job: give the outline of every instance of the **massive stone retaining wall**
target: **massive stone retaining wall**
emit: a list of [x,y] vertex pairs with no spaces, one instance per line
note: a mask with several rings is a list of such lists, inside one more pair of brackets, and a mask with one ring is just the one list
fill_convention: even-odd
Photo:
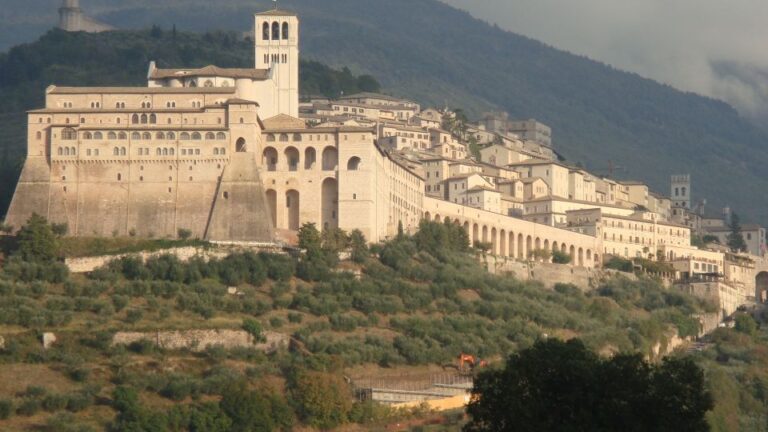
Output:
[[148,252],[129,253],[123,254],[72,258],[68,258],[64,261],[71,273],[85,273],[93,271],[105,265],[114,260],[129,256],[136,256],[144,260],[153,257],[164,255],[173,255],[182,261],[186,261],[192,258],[197,257],[207,260],[215,258],[220,259],[225,257],[235,252],[246,250],[266,251],[272,253],[283,253],[283,249],[277,245],[269,243],[238,243],[230,242],[208,248],[194,247],[181,247]]
[[266,342],[255,344],[252,336],[244,330],[186,330],[181,331],[134,332],[119,332],[114,335],[111,345],[126,345],[144,340],[150,341],[161,348],[173,350],[180,349],[188,349],[195,352],[203,351],[210,346],[220,346],[224,348],[252,347],[266,352],[270,352],[289,346],[289,337],[284,334],[272,332],[264,332]]
[[551,288],[558,283],[570,283],[585,291],[594,289],[601,280],[614,274],[619,274],[633,280],[637,279],[634,274],[618,272],[612,270],[608,270],[574,266],[566,264],[558,264],[527,261],[520,261],[506,257],[486,256],[480,259],[491,274],[501,274],[508,273],[512,274],[517,278],[524,281],[533,280],[542,282],[546,287]]

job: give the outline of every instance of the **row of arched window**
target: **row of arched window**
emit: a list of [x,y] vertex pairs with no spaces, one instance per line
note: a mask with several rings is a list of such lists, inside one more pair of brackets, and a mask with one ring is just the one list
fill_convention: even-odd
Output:
[[[274,142],[279,138],[280,143],[281,142],[288,142],[289,140],[289,135],[284,133],[279,135],[279,137],[274,134],[270,133],[271,134],[267,134],[266,139],[267,142]],[[302,140],[302,135],[297,133],[295,133],[292,138],[294,142],[301,142]]]
[[[204,136],[205,140],[226,140],[226,134],[223,132],[214,133],[209,131],[204,135],[198,132],[183,132],[178,135],[180,140],[202,140]],[[83,133],[83,140],[99,140],[104,139],[104,134],[98,131],[94,132],[87,131]],[[158,132],[154,134],[156,140],[175,140],[177,135],[173,132]],[[77,133],[74,129],[69,128],[62,130],[62,140],[77,140]],[[131,132],[131,139],[136,140],[148,140],[152,139],[152,133],[148,132]],[[127,132],[108,132],[106,135],[108,140],[124,140],[128,138]]]
[[140,116],[137,114],[133,114],[131,121],[132,124],[156,124],[157,122],[157,116],[154,114],[150,114],[148,117],[145,113]]
[[76,156],[77,152],[75,147],[58,147],[57,152],[58,156]]
[[278,40],[282,39],[285,40],[289,39],[289,25],[287,22],[283,22],[281,27],[279,22],[276,21],[271,24],[265,21],[262,26],[263,32],[262,36],[263,40]]

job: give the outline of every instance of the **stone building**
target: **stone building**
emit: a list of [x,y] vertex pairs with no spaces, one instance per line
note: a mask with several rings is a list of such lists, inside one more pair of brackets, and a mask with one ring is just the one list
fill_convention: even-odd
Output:
[[59,18],[60,16],[59,27],[63,30],[73,32],[77,32],[81,31],[95,33],[112,30],[115,28],[96,21],[86,16],[80,7],[79,0],[64,0],[62,6],[59,10]]

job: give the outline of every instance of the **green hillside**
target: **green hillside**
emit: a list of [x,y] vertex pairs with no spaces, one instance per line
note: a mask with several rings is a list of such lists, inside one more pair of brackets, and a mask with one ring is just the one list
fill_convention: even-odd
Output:
[[[707,198],[711,212],[728,203],[754,222],[768,222],[768,201],[761,199],[768,187],[764,166],[768,166],[768,138],[725,103],[683,92],[584,58],[563,52],[530,39],[498,29],[434,0],[285,0],[280,5],[301,12],[303,55],[334,66],[348,65],[354,72],[374,74],[388,91],[426,103],[462,107],[475,115],[489,109],[507,109],[514,117],[536,118],[553,126],[556,148],[572,162],[580,162],[595,172],[606,172],[609,160],[624,168],[616,176],[645,181],[658,191],[667,194],[670,174],[690,172],[693,176],[695,200]],[[154,23],[199,31],[215,29],[249,30],[252,25],[251,13],[271,6],[271,2],[237,0],[215,3],[196,0],[154,2],[139,0],[131,3],[114,0],[91,0],[84,2],[100,19],[124,28],[146,28]]]
[[[252,43],[235,33],[210,33],[202,35],[161,30],[156,28],[150,31],[136,32],[114,32],[97,35],[68,33],[54,29],[34,43],[16,47],[5,54],[0,54],[0,97],[4,102],[0,110],[0,215],[4,214],[10,202],[19,173],[26,146],[26,110],[44,106],[45,89],[49,84],[91,86],[114,85],[146,85],[146,73],[150,61],[155,59],[160,67],[198,67],[214,64],[224,67],[253,67]],[[354,76],[348,69],[334,70],[318,62],[308,60],[301,63],[301,92],[308,94],[336,97],[343,92],[349,94],[361,91],[376,91],[380,89],[378,82],[370,76]]]
[[[459,352],[472,353],[499,365],[507,354],[528,347],[540,338],[580,338],[590,349],[602,353],[640,353],[651,356],[655,343],[664,344],[674,328],[684,336],[699,331],[690,314],[711,311],[713,306],[644,278],[635,283],[621,276],[603,281],[595,292],[585,293],[571,285],[559,285],[549,291],[536,282],[520,282],[510,276],[491,276],[478,263],[479,252],[467,248],[467,236],[460,227],[425,222],[418,233],[367,249],[359,236],[303,228],[302,244],[308,252],[299,259],[280,255],[239,253],[220,260],[181,262],[169,255],[148,259],[124,258],[88,275],[69,275],[63,265],[52,260],[60,246],[78,240],[54,237],[44,224],[26,232],[37,241],[5,246],[10,256],[0,271],[0,333],[5,337],[5,348],[0,350],[0,430],[82,431],[107,429],[114,431],[274,430],[311,425],[323,430],[345,422],[382,423],[418,413],[397,413],[363,403],[353,403],[352,391],[342,378],[397,377],[407,383],[410,377],[446,372],[439,366],[454,363]],[[698,359],[714,379],[708,384],[718,403],[708,419],[716,430],[735,430],[728,425],[759,422],[766,405],[764,335],[750,318],[742,333],[725,330],[716,338],[717,346]],[[109,344],[116,331],[150,332],[189,329],[243,329],[259,336],[264,329],[292,336],[291,347],[267,355],[253,348],[210,347],[200,352],[161,349],[148,339],[122,347]],[[43,350],[38,339],[45,331],[55,331],[58,341],[51,349]],[[339,263],[337,252],[349,244],[353,260]],[[252,430],[244,426],[253,421],[266,427]],[[241,295],[231,295],[227,288],[236,286]],[[126,391],[132,402],[126,407]]]

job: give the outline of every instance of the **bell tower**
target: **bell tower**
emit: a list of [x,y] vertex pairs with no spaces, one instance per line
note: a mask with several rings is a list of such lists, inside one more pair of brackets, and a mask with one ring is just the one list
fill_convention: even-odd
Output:
[[[299,38],[300,24],[297,14],[289,11],[276,9],[255,14],[255,69],[270,69],[270,75],[276,86],[274,101],[275,107],[274,112],[298,117],[299,93]],[[268,101],[258,101],[264,105]]]
[[692,208],[691,199],[691,182],[689,173],[684,175],[673,175],[671,178],[671,198],[673,207],[688,209]]

